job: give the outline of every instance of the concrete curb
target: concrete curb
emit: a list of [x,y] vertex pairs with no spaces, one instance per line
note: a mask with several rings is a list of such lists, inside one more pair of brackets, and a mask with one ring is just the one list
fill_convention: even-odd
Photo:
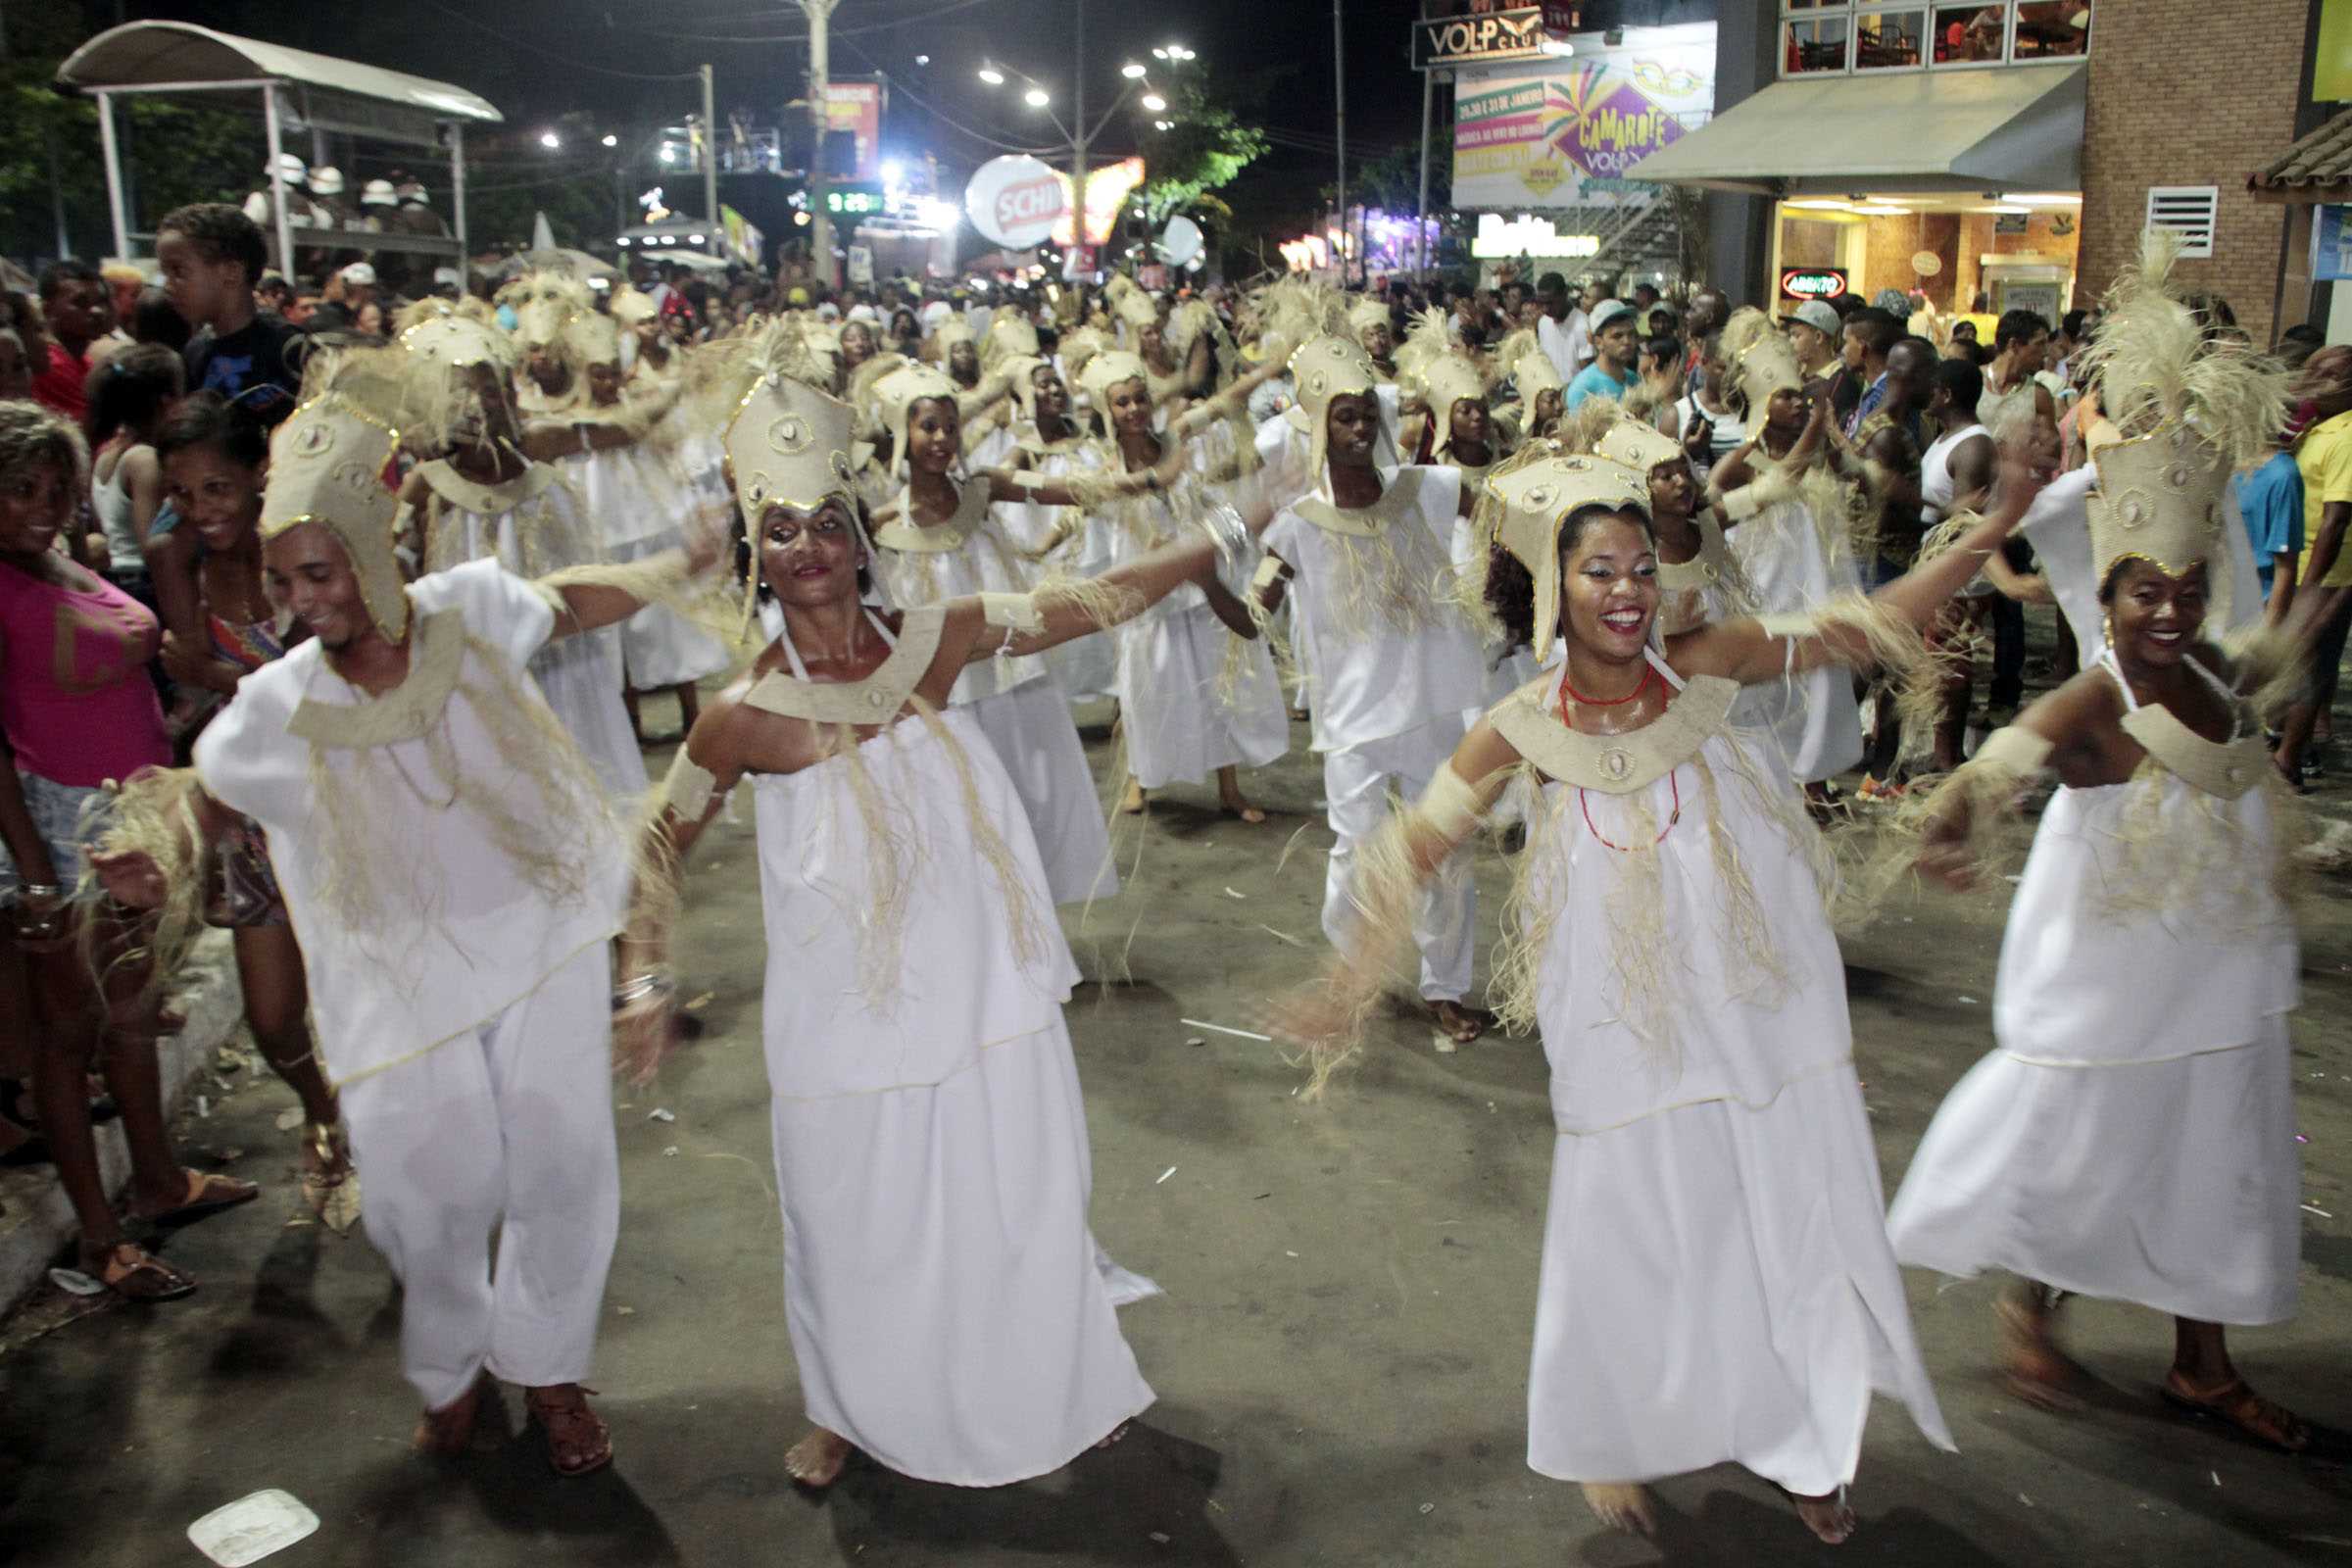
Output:
[[[195,1081],[242,1022],[243,1008],[227,932],[215,930],[204,933],[173,995],[187,1021],[181,1033],[161,1043],[161,1073],[167,1115],[175,1115]],[[57,1254],[77,1233],[78,1226],[52,1167],[44,1164],[0,1171],[0,1200],[7,1208],[0,1216],[0,1312],[11,1310],[43,1279]],[[127,1151],[119,1125],[111,1123],[96,1129],[98,1151],[109,1194],[119,1198],[129,1180]]]

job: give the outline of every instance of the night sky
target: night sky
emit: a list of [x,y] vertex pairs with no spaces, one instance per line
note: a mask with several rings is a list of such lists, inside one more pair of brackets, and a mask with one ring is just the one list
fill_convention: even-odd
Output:
[[[777,106],[799,94],[808,58],[798,5],[700,0],[629,7],[593,0],[514,0],[492,8],[473,0],[378,0],[367,6],[288,6],[273,0],[200,0],[200,4],[134,5],[132,17],[174,18],[451,81],[486,96],[522,129],[565,111],[612,117],[617,129],[680,117],[698,105],[696,84],[635,79],[713,62],[719,114],[741,108],[753,123],[774,122]],[[1009,89],[987,89],[974,74],[986,54],[1043,80],[1068,118],[1075,0],[842,0],[833,16],[835,75],[886,73],[894,83],[885,153],[904,158],[931,150],[948,166],[966,169],[1001,150],[989,141],[1030,146],[1052,139],[1051,127]],[[1275,151],[1224,193],[1244,215],[1304,210],[1333,174],[1332,7],[1324,0],[1087,0],[1088,95],[1097,112],[1122,85],[1117,66],[1172,39],[1194,49],[1218,79],[1264,93],[1257,119],[1279,141]],[[1350,164],[1418,138],[1421,83],[1408,65],[1408,27],[1417,0],[1346,0]],[[1106,159],[1134,151],[1140,122],[1132,110],[1111,122],[1099,146]]]

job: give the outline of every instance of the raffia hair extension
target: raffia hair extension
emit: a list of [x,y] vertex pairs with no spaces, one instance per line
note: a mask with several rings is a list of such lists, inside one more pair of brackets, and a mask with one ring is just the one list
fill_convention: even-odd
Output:
[[1838,592],[1800,612],[1760,617],[1765,630],[1776,637],[1804,638],[1837,632],[1859,636],[1864,646],[1859,654],[1838,657],[1837,662],[1861,670],[1882,669],[1895,685],[1899,714],[1906,727],[1932,725],[1942,710],[1942,669],[1918,627],[1856,589]]
[[[2134,770],[2102,863],[2092,905],[2103,914],[2120,922],[2160,915],[2181,933],[2223,942],[2249,939],[2278,918],[2279,901],[2293,892],[2302,813],[2285,807],[2290,798],[2281,781],[2261,783],[2272,830],[2266,834],[2241,822],[2233,807],[2177,778],[2150,757]],[[2168,798],[2178,798],[2189,819],[2168,809]]]
[[1979,880],[1998,875],[2022,860],[2032,833],[2016,808],[2020,795],[2044,771],[2048,744],[2011,725],[1988,738],[1974,757],[1940,779],[1918,779],[1883,827],[1862,880],[1873,898],[1914,878],[1917,860],[1931,846],[1955,844]]
[[1703,753],[1692,758],[1707,815],[1710,856],[1720,889],[1720,935],[1727,956],[1738,961],[1725,966],[1735,974],[1740,998],[1753,1005],[1771,1007],[1788,996],[1792,982],[1736,839],[1725,825],[1718,781]]
[[1503,1027],[1512,1034],[1524,1034],[1538,1028],[1541,983],[1551,939],[1566,899],[1566,856],[1561,835],[1572,830],[1568,818],[1576,808],[1569,788],[1544,789],[1543,776],[1533,764],[1522,762],[1512,770],[1526,803],[1526,843],[1516,862],[1499,922],[1498,940],[1491,958],[1490,999]]
[[1359,1054],[1365,1034],[1390,979],[1402,973],[1412,940],[1412,916],[1420,899],[1423,879],[1410,844],[1412,820],[1393,800],[1389,817],[1379,831],[1357,847],[1348,890],[1352,926],[1338,970],[1309,984],[1328,988],[1340,1013],[1340,1027],[1326,1039],[1306,1042],[1309,1078],[1300,1098],[1311,1101],[1320,1098],[1337,1072]]
[[[844,724],[822,729],[832,757],[843,759],[850,797],[867,842],[865,896],[843,914],[860,930],[858,991],[867,1005],[883,1016],[891,1015],[904,983],[903,957],[909,911],[919,886],[924,844],[906,813],[918,808],[890,801],[874,779],[854,727]],[[877,738],[885,745],[898,745],[894,731],[885,728]]]
[[[137,937],[109,951],[102,943],[102,921],[86,908],[75,936],[82,960],[102,990],[114,971],[145,964],[138,1004],[148,1005],[163,994],[201,933],[209,880],[194,808],[202,787],[193,769],[148,767],[122,784],[111,784],[85,802],[79,826],[83,834],[101,816],[107,824],[94,846],[102,856],[146,853],[160,873],[164,888],[164,905],[137,921]],[[75,892],[76,902],[95,901],[103,891],[95,870],[85,865]]]

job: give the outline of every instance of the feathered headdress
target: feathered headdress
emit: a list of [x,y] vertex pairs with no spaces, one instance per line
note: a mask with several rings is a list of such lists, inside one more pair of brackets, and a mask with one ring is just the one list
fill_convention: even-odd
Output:
[[1722,354],[1731,370],[1734,386],[1751,422],[1762,423],[1771,398],[1782,390],[1802,390],[1805,381],[1791,343],[1767,315],[1752,307],[1743,307],[1732,314],[1721,332]]

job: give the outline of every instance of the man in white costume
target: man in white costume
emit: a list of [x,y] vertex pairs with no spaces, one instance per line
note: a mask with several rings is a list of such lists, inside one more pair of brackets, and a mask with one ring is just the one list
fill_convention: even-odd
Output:
[[[1390,790],[1415,798],[1465,734],[1464,715],[1483,702],[1485,663],[1476,630],[1439,586],[1451,572],[1453,540],[1469,502],[1456,468],[1375,466],[1376,445],[1386,428],[1375,370],[1359,344],[1328,335],[1303,344],[1290,362],[1300,401],[1282,417],[1309,440],[1306,469],[1316,487],[1279,510],[1262,539],[1268,556],[1258,572],[1257,588],[1269,612],[1292,591],[1298,595],[1297,638],[1312,681],[1313,749],[1323,754],[1328,824],[1336,838],[1328,868],[1321,923],[1335,945],[1345,943],[1355,922],[1354,863],[1361,848],[1387,821]],[[1463,1005],[1472,980],[1475,896],[1466,861],[1442,871],[1422,899],[1413,934],[1421,955],[1420,992],[1436,1024],[1450,1043],[1473,1041],[1492,1024],[1492,1014]]]
[[[197,745],[194,769],[141,774],[124,789],[121,821],[93,860],[118,900],[179,911],[204,897],[203,843],[238,811],[264,827],[303,955],[320,1054],[368,1183],[368,1232],[403,1285],[402,1363],[426,1409],[415,1441],[429,1453],[463,1453],[500,1379],[520,1384],[558,1473],[577,1476],[611,1462],[610,1435],[583,1396],[619,1208],[610,1087],[610,941],[620,927],[628,880],[625,840],[612,807],[538,691],[528,665],[543,644],[623,619],[642,600],[611,584],[526,580],[484,561],[403,584],[392,546],[396,500],[380,481],[398,440],[389,426],[332,392],[301,408],[276,433],[261,523],[268,576],[316,636],[247,677]],[[680,564],[633,568],[647,582]]]

